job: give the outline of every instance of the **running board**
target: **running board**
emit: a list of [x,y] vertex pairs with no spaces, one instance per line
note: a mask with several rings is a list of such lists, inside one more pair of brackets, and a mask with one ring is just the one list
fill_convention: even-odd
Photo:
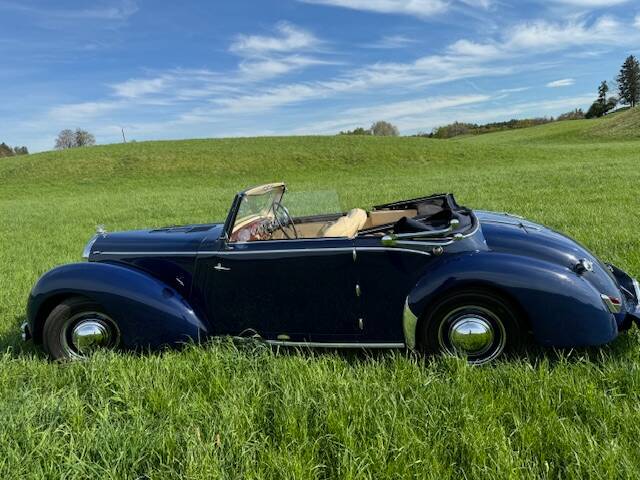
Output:
[[275,340],[266,340],[265,342],[271,345],[290,347],[330,348],[349,348],[372,349],[392,349],[405,348],[405,343],[359,343],[355,342],[349,343],[323,342],[299,342]]

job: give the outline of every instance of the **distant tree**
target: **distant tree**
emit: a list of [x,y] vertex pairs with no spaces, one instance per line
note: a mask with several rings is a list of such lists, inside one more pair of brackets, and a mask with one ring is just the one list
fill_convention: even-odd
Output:
[[618,88],[621,103],[627,105],[634,107],[640,102],[640,64],[636,58],[631,54],[625,61],[621,68],[620,72],[617,78]]
[[598,89],[598,97],[597,101],[602,105],[605,106],[607,103],[607,94],[609,91],[609,87],[607,81],[602,81]]
[[75,138],[75,146],[77,147],[90,146],[95,145],[95,138],[92,134],[85,130],[79,128],[74,132]]
[[605,113],[605,110],[606,106],[601,103],[597,100],[590,106],[585,116],[585,118],[590,119],[602,117]]
[[340,135],[372,135],[372,134],[371,130],[362,128],[363,127],[358,127],[353,130],[349,131],[349,130],[340,132]]
[[455,122],[451,124],[442,126],[435,128],[430,136],[436,138],[446,139],[462,135],[470,135],[483,134],[506,130],[525,128],[549,123],[555,120],[551,117],[537,117],[539,118],[519,119],[513,119],[503,122],[497,122],[480,125],[471,123]]
[[0,158],[3,157],[9,157],[15,155],[15,153],[12,148],[3,142],[4,143],[0,143]]
[[374,136],[399,136],[399,131],[397,127],[390,123],[385,121],[378,121],[371,126],[370,130]]
[[75,146],[75,135],[73,131],[69,129],[63,129],[58,135],[55,145],[55,149],[62,150],[76,147]]
[[29,154],[28,150],[26,146],[21,146],[23,147],[14,147],[14,151],[15,155],[27,155]]
[[56,149],[60,150],[79,147],[95,145],[95,137],[85,130],[78,128],[75,132],[69,129],[62,130],[58,135],[55,146]]
[[585,118],[585,114],[581,108],[579,108],[572,111],[564,113],[558,116],[556,120],[558,121],[575,120],[583,119]]

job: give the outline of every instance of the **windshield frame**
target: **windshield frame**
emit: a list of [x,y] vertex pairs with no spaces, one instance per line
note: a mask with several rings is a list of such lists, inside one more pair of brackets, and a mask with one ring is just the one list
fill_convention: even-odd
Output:
[[268,212],[273,209],[273,205],[281,202],[286,190],[286,184],[283,182],[276,182],[252,187],[236,194],[230,210],[224,225],[223,233],[225,241],[229,241],[238,218],[238,214],[245,198],[249,196],[260,196],[274,193],[270,206],[265,210]]

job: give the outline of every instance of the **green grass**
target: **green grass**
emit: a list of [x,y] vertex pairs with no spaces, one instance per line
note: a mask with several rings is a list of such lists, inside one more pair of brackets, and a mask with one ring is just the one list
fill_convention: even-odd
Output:
[[640,341],[635,329],[604,348],[573,352],[534,351],[519,359],[477,369],[452,359],[423,360],[401,352],[369,354],[274,351],[259,345],[235,346],[225,340],[176,352],[139,356],[119,354],[100,355],[86,362],[63,365],[48,363],[38,349],[20,344],[18,326],[23,321],[26,296],[39,275],[55,265],[79,260],[82,248],[99,222],[114,230],[223,219],[234,192],[243,186],[285,179],[293,191],[337,189],[344,208],[451,190],[461,203],[475,208],[515,212],[571,234],[604,259],[640,276],[640,246],[637,226],[640,141],[637,110],[596,121],[563,122],[522,130],[447,141],[413,138],[304,137],[136,143],[0,160],[0,346],[5,353],[0,359],[0,478],[361,478],[638,478],[640,469],[636,443],[640,435]]

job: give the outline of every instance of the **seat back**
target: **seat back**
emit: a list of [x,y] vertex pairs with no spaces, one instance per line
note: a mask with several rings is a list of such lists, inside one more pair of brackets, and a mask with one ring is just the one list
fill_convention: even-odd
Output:
[[321,237],[345,237],[352,238],[356,236],[359,230],[363,228],[367,220],[367,214],[365,210],[356,208],[349,211],[346,215],[331,223],[321,230]]

